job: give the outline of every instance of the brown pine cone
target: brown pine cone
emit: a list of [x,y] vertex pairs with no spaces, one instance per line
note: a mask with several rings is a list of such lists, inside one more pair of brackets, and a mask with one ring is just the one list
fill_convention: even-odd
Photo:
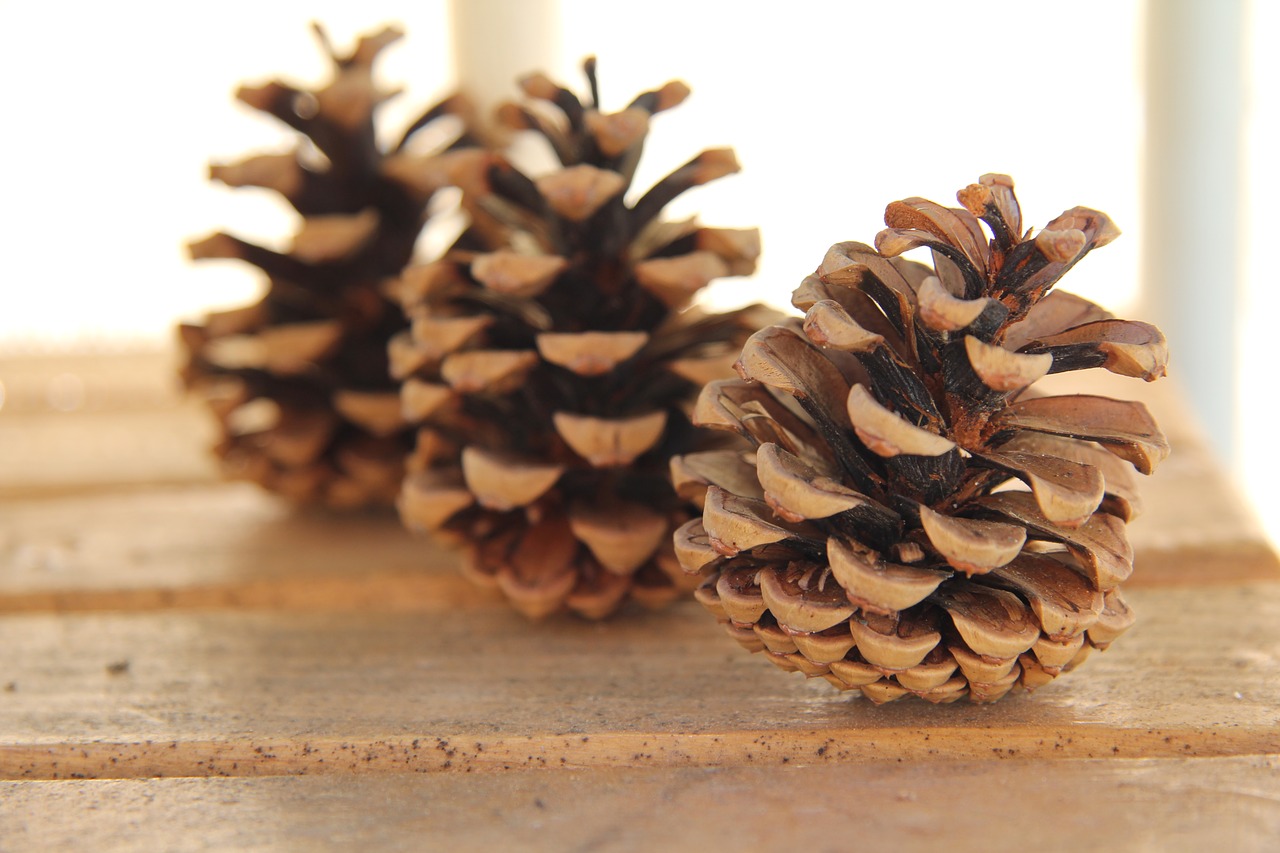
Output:
[[[319,89],[301,90],[280,82],[240,88],[238,99],[295,129],[302,138],[293,152],[252,156],[237,163],[211,165],[210,178],[232,187],[261,186],[282,194],[301,217],[289,251],[280,253],[222,232],[189,245],[193,259],[236,258],[260,268],[268,276],[268,293],[256,304],[208,315],[201,323],[180,326],[187,361],[182,374],[187,385],[205,397],[219,422],[221,437],[215,449],[226,477],[251,480],[297,501],[343,507],[393,503],[403,475],[403,459],[412,447],[412,433],[401,416],[396,383],[389,379],[385,343],[406,325],[402,312],[380,291],[386,280],[399,274],[410,260],[433,194],[446,184],[450,159],[463,153],[411,153],[407,147],[418,130],[448,115],[466,116],[466,103],[455,96],[427,110],[388,152],[378,146],[374,116],[378,106],[393,94],[379,90],[372,77],[376,57],[402,34],[392,27],[361,38],[350,55],[335,54],[321,28],[315,30],[333,62],[333,77]],[[447,147],[454,152],[475,142],[465,133]]]
[[[878,704],[912,693],[934,702],[997,700],[1018,683],[1029,690],[1048,682],[1116,638],[1134,619],[1118,588],[1133,570],[1124,524],[1137,512],[1132,471],[1149,474],[1168,453],[1167,442],[1143,405],[1096,396],[1041,396],[1033,384],[1045,374],[1097,367],[1150,381],[1166,373],[1166,339],[1153,325],[1117,319],[1086,300],[1050,289],[1080,258],[1120,233],[1103,213],[1073,207],[1035,235],[1024,227],[1010,178],[988,174],[959,193],[960,210],[913,197],[889,205],[876,245],[837,243],[792,296],[806,317],[765,328],[748,340],[737,366],[741,379],[710,383],[700,397],[693,422],[746,437],[756,451],[699,453],[676,461],[677,489],[689,498],[705,497],[704,516],[686,523],[675,536],[680,561],[688,572],[712,572],[696,595],[741,644],[785,669],[823,677],[841,689],[857,688]],[[916,247],[931,249],[931,267],[898,256]]]
[[539,74],[525,77],[520,86],[534,103],[504,106],[499,115],[510,128],[536,130],[548,141],[563,167],[534,180],[499,156],[460,163],[455,175],[488,243],[486,251],[456,251],[440,262],[406,272],[394,290],[413,325],[390,344],[392,374],[403,381],[404,413],[421,427],[399,504],[406,525],[441,532],[466,545],[471,577],[501,588],[519,610],[534,618],[565,608],[591,618],[603,618],[630,597],[648,605],[663,604],[689,585],[671,551],[671,533],[693,510],[672,491],[667,472],[672,455],[724,442],[691,426],[688,413],[703,382],[727,375],[749,331],[761,323],[761,308],[712,315],[686,307],[692,295],[715,278],[752,272],[759,249],[757,231],[717,229],[657,218],[666,203],[684,191],[739,169],[729,149],[705,151],[630,203],[625,200],[652,116],[681,102],[689,90],[679,82],[640,95],[623,111],[606,115],[598,110],[594,60],[585,65],[593,94],[586,102]]

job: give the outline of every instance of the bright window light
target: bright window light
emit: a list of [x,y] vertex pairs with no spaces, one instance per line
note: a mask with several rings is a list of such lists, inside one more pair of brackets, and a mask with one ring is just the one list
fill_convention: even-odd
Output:
[[[765,253],[757,276],[714,284],[708,299],[724,306],[762,299],[780,306],[832,242],[874,238],[885,203],[915,194],[950,203],[956,190],[989,170],[1014,175],[1028,222],[1041,225],[1068,207],[1083,203],[1109,212],[1127,237],[1090,257],[1068,280],[1069,288],[1122,311],[1136,297],[1140,118],[1135,55],[1138,1],[1086,3],[1087,13],[1063,15],[1058,7],[1003,0],[976,5],[930,0],[910,5],[854,2],[700,4],[667,0],[611,4],[562,0],[564,67],[550,70],[575,89],[583,85],[576,62],[589,52],[598,55],[605,107],[618,109],[635,94],[675,77],[690,83],[694,97],[657,120],[637,184],[646,186],[705,147],[733,145],[744,172],[679,199],[670,212],[718,225],[762,228]],[[357,5],[317,0],[301,11],[294,5],[228,0],[210,8],[146,4],[78,7],[76,27],[66,27],[58,4],[0,4],[0,32],[58,34],[56,55],[41,38],[16,38],[0,58],[4,79],[40,82],[10,87],[8,111],[33,119],[0,143],[9,168],[0,219],[6,278],[0,289],[0,351],[167,342],[176,319],[249,300],[262,286],[252,271],[229,261],[190,266],[182,244],[219,228],[267,242],[284,240],[293,226],[290,212],[267,192],[211,187],[204,178],[208,159],[287,146],[290,135],[230,99],[236,83],[282,75],[304,83],[317,81],[326,66],[306,26],[312,18],[325,22],[338,46],[385,21],[402,21],[409,36],[389,52],[382,68],[386,82],[412,84],[383,114],[392,129],[451,85],[446,0],[377,0]]]

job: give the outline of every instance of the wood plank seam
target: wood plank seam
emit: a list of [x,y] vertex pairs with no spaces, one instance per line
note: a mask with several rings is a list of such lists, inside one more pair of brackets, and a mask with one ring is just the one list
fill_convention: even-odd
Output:
[[1061,758],[1147,758],[1265,756],[1280,754],[1280,731],[1250,727],[1215,729],[1115,729],[1099,726],[1065,726],[1042,729],[971,729],[959,726],[940,726],[929,729],[825,730],[795,731],[749,730],[683,734],[619,733],[523,735],[492,738],[471,734],[406,736],[394,739],[348,739],[330,738],[228,742],[221,740],[177,740],[173,742],[29,744],[0,744],[0,779],[131,779],[166,776],[273,776],[385,772],[483,772],[598,767],[668,767],[801,766],[872,761],[956,761]]
[[925,761],[1207,757],[1280,755],[1280,730],[1251,727],[1203,729],[1189,728],[1116,728],[1097,726],[1065,726],[1038,728],[978,728],[941,726],[934,728],[880,728],[870,732],[832,729],[803,731],[746,730],[729,732],[548,734],[507,737],[460,734],[378,739],[317,738],[292,741],[237,742],[206,740],[137,743],[94,741],[51,745],[11,744],[0,746],[0,779],[23,780],[110,778],[305,775],[343,773],[455,773],[596,768],[774,766],[877,761]]

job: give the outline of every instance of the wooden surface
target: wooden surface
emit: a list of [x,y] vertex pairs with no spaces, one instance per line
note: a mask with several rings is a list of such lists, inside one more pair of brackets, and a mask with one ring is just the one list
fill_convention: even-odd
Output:
[[454,556],[402,532],[393,517],[297,512],[246,485],[217,483],[200,447],[210,433],[201,411],[175,398],[167,363],[156,356],[114,356],[89,363],[49,359],[0,366],[0,723],[0,849],[337,849],[362,844],[388,849],[707,849],[848,849],[854,843],[902,849],[1275,849],[1280,822],[1280,568],[1185,418],[1171,387],[1097,381],[1097,393],[1143,394],[1170,435],[1175,452],[1144,492],[1148,511],[1132,530],[1138,557],[1129,597],[1141,621],[1113,647],[1048,687],[986,707],[902,702],[878,707],[745,654],[692,603],[595,625],[568,618],[532,624],[458,577]]
[[[250,779],[204,778],[0,783],[0,827],[8,838],[44,850],[103,849],[187,851],[208,849],[543,850],[552,851],[759,850],[1032,850],[1042,853],[1090,850],[1191,851],[1273,850],[1280,828],[1274,779],[1280,772],[1276,758],[1250,757],[1191,759],[1051,760],[909,763],[847,763],[817,767],[739,767],[656,769],[581,769],[520,773],[274,777]],[[59,819],[39,819],[53,811]]]

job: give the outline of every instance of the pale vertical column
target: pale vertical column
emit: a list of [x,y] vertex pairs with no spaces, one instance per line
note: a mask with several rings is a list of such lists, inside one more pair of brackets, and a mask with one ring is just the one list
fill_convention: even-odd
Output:
[[558,67],[561,52],[559,0],[449,0],[455,66],[459,88],[473,98],[486,117],[499,103],[517,96],[515,81],[518,76],[533,71],[542,70],[554,75]]
[[1238,341],[1243,269],[1243,98],[1245,74],[1246,0],[1146,0],[1146,136],[1144,166],[1144,244],[1142,251],[1145,315],[1153,318],[1169,336],[1171,351],[1170,371],[1188,392],[1223,462],[1236,464],[1240,426],[1235,385],[1239,367]]
[[1280,459],[1275,452],[1275,318],[1280,316],[1280,290],[1276,284],[1275,241],[1280,229],[1280,212],[1274,202],[1280,195],[1280,99],[1280,55],[1274,47],[1280,35],[1280,5],[1271,0],[1251,0],[1248,23],[1249,36],[1250,84],[1246,112],[1248,124],[1247,190],[1249,213],[1243,230],[1249,235],[1248,265],[1245,272],[1241,364],[1237,386],[1241,411],[1242,440],[1237,460],[1244,485],[1274,546],[1280,549]]

